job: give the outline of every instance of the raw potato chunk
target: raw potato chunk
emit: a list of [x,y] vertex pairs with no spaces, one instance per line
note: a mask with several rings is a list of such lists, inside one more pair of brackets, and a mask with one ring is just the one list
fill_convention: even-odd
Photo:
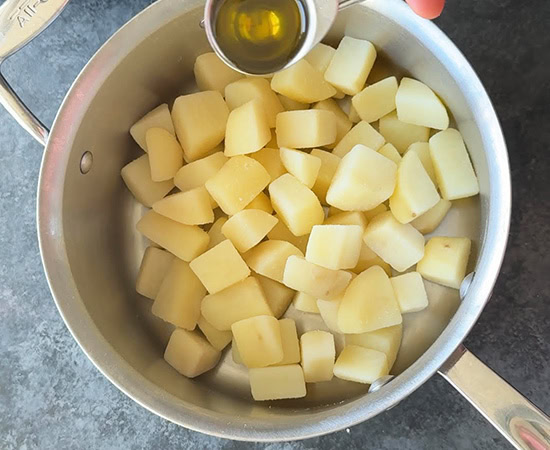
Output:
[[394,216],[400,223],[408,223],[428,211],[438,203],[440,199],[438,192],[417,155],[414,151],[405,154],[400,165],[398,166],[396,187],[390,199],[389,205]]
[[283,365],[299,363],[301,359],[299,342],[296,327],[295,321],[291,319],[279,319],[282,345],[283,347],[283,359],[276,364],[279,365]]
[[315,183],[311,189],[317,196],[321,202],[321,203],[326,204],[326,194],[340,162],[341,158],[329,152],[318,149],[313,149],[309,155],[319,158],[321,161],[321,166]]
[[362,237],[364,229],[356,225],[318,225],[313,227],[310,236],[305,257],[307,261],[327,268],[336,270],[341,269],[352,269],[357,265],[359,258],[362,241]]
[[180,168],[183,166],[183,150],[173,134],[161,128],[150,128],[146,133],[146,139],[151,170],[151,179],[156,182],[168,180],[172,179]]
[[328,67],[336,51],[333,47],[322,43],[318,43],[304,58],[316,69],[320,72],[324,74]]
[[290,111],[281,113],[277,116],[276,125],[277,142],[279,147],[300,148],[310,148],[323,146],[335,143],[337,133],[336,120],[334,113],[322,110],[305,110],[303,111]]
[[244,75],[232,69],[228,66],[213,52],[209,52],[198,56],[194,65],[194,74],[198,88],[202,91],[217,91],[223,96],[227,85],[241,79]]
[[158,248],[150,246],[145,250],[140,267],[136,283],[136,291],[140,294],[146,297],[154,300],[163,281],[172,263],[174,256],[168,252]]
[[280,158],[286,170],[292,175],[309,188],[311,189],[315,183],[321,167],[321,160],[318,158],[302,151],[290,149],[283,147],[280,150]]
[[432,237],[426,245],[424,258],[418,263],[417,268],[418,273],[427,280],[452,288],[459,289],[465,275],[471,248],[471,240],[467,238],[439,237]]
[[356,266],[352,270],[352,272],[358,274],[373,266],[379,266],[391,277],[392,271],[390,265],[383,260],[375,253],[363,242],[361,248],[360,253],[359,260]]
[[190,264],[191,268],[206,288],[210,294],[214,294],[246,278],[250,275],[250,271],[248,267],[233,245],[230,240],[225,240],[213,248],[207,251],[193,260]]
[[441,199],[438,203],[428,211],[422,215],[411,222],[411,225],[423,234],[427,234],[433,232],[437,228],[444,218],[450,209],[452,205],[450,201],[445,199]]
[[172,334],[164,354],[164,359],[176,370],[181,374],[189,378],[193,378],[215,367],[220,358],[221,353],[210,345],[207,341],[196,332],[189,331],[181,329],[176,329]]
[[348,117],[343,111],[335,100],[331,99],[327,99],[317,103],[313,107],[314,110],[324,110],[333,112],[335,116],[336,120],[336,137],[335,144],[341,141],[342,138],[348,133],[352,126],[352,122],[350,121]]
[[271,316],[265,315],[261,315],[239,321],[233,324],[231,328],[241,358],[245,366],[249,368],[255,368],[264,367],[278,363],[282,360],[284,355],[281,334],[281,328],[278,320]]
[[153,204],[153,210],[159,214],[181,223],[189,225],[201,225],[214,222],[214,215],[211,203],[211,197],[203,186],[184,192],[180,192],[166,197],[158,201]]
[[278,216],[288,227],[295,236],[302,236],[310,233],[312,227],[323,223],[324,219],[324,211],[318,199],[312,191],[290,174],[285,174],[270,184],[269,189],[272,205]]
[[396,220],[390,211],[377,215],[369,224],[363,236],[364,243],[386,262],[399,272],[403,272],[421,260],[424,255],[424,236],[410,224],[402,224]]
[[175,185],[183,192],[199,187],[203,187],[207,181],[219,171],[228,160],[228,158],[221,152],[217,152],[211,155],[183,166],[176,174],[174,178]]
[[290,256],[286,262],[283,279],[283,283],[287,286],[298,291],[308,294],[316,298],[329,299],[334,299],[347,287],[351,279],[351,274],[345,271],[339,270],[332,270],[313,264],[298,256]]
[[294,296],[295,291],[276,281],[258,274],[252,275],[258,280],[266,298],[268,304],[273,314],[277,318],[281,318],[288,308]]
[[201,302],[206,294],[206,290],[199,280],[191,270],[188,263],[175,257],[171,266],[163,281],[152,307],[152,313],[156,316],[180,328],[191,330],[195,329],[198,320],[200,316],[200,308]]
[[396,359],[401,343],[403,325],[397,325],[365,333],[357,334],[352,334],[346,335],[345,340],[346,346],[354,345],[374,350],[384,353],[386,355],[388,364],[388,369],[391,369]]
[[303,256],[304,252],[305,253],[309,236],[310,235],[306,235],[298,237],[293,234],[283,222],[281,219],[275,226],[268,234],[268,239],[273,240],[286,241],[290,243],[298,249],[299,249]]
[[416,153],[429,176],[433,183],[437,188],[437,182],[429,148],[429,142],[418,142],[410,145],[406,152],[412,152]]
[[306,397],[306,388],[303,371],[300,365],[296,364],[289,365],[249,369],[249,378],[253,399],[258,401],[298,398]]
[[340,305],[341,300],[329,300],[317,299],[317,307],[322,318],[325,324],[330,331],[336,333],[341,333],[341,332],[338,326],[338,312]]
[[149,159],[148,155],[144,155],[127,164],[121,171],[121,175],[126,185],[136,200],[145,206],[150,207],[157,201],[163,198],[169,192],[173,189],[174,185],[173,180],[168,180],[160,182],[156,182],[152,180]]
[[205,184],[207,190],[225,213],[229,215],[233,215],[245,208],[270,182],[270,178],[269,174],[260,163],[251,158],[240,155],[232,158],[211,178]]
[[368,41],[345,36],[341,41],[325,73],[325,80],[338,89],[349,95],[354,95],[362,90],[376,59],[377,54],[374,45]]
[[276,224],[278,219],[264,211],[251,209],[246,209],[231,217],[225,224],[222,229],[222,233],[229,239],[240,253],[244,253],[259,243]]
[[276,92],[289,98],[302,103],[314,103],[332,97],[336,92],[335,88],[325,81],[321,72],[316,69],[306,60],[302,59],[292,66],[284,70],[277,72],[273,77],[271,83],[271,88]]
[[130,128],[130,133],[138,145],[147,153],[146,133],[149,128],[161,128],[169,132],[173,135],[175,135],[174,127],[168,106],[167,104],[161,104],[143,117]]
[[311,106],[307,103],[304,103],[294,100],[282,95],[278,94],[278,97],[285,111],[307,110]]
[[230,330],[233,323],[252,317],[263,315],[272,315],[271,311],[258,281],[254,277],[249,277],[244,280],[216,294],[207,295],[203,300],[201,306],[201,312],[203,316],[212,326],[221,331]]
[[357,211],[352,212],[343,212],[330,216],[325,220],[324,225],[355,225],[360,226],[363,234],[368,224],[368,222],[363,213]]
[[224,139],[229,110],[221,94],[216,91],[206,91],[178,97],[173,104],[172,117],[177,136],[188,161],[194,161],[206,155]]
[[456,129],[448,129],[434,135],[429,142],[430,153],[432,160],[438,184],[443,198],[451,200],[473,196],[479,194],[479,185],[463,140],[461,135]]
[[424,84],[416,80],[405,77],[401,81],[400,85],[395,98],[397,113],[399,120],[406,123],[442,130],[448,129],[449,124],[449,117],[446,109],[442,102],[430,88]]
[[381,204],[377,206],[377,207],[367,211],[363,212],[364,215],[368,221],[372,220],[375,217],[379,214],[380,214],[388,210],[388,209],[385,204]]
[[367,384],[373,384],[377,379],[389,374],[389,369],[386,355],[381,352],[354,345],[350,345],[345,347],[339,356],[334,366],[334,374],[336,377],[344,380]]
[[348,154],[343,157],[327,194],[327,202],[331,205],[346,211],[367,211],[376,207],[390,197],[395,188],[397,167],[394,162],[363,145],[356,145]]
[[334,338],[331,333],[323,331],[312,331],[304,333],[300,338],[301,350],[301,362],[304,373],[305,381],[311,383],[315,382],[330,381],[333,377],[334,362],[336,354],[335,349]]
[[188,262],[195,258],[206,250],[209,242],[209,237],[207,233],[197,226],[185,225],[167,218],[153,211],[148,211],[137,224],[135,229],[152,241],[170,252],[179,258]]
[[257,151],[264,147],[271,139],[271,134],[266,115],[259,100],[252,100],[231,111],[228,118],[225,136],[225,147],[224,154],[229,157],[239,155],[252,153]]
[[341,301],[338,316],[338,326],[343,333],[362,333],[401,324],[402,318],[392,285],[387,275],[381,267],[373,266],[360,274],[352,280]]
[[260,210],[265,212],[271,215],[273,213],[273,209],[269,197],[262,192],[244,208],[247,210],[252,209]]
[[369,123],[375,122],[377,120],[396,109],[396,94],[398,90],[398,85],[396,77],[392,76],[368,86],[352,98],[352,104],[357,112],[361,119]]
[[402,158],[398,151],[397,150],[392,144],[388,143],[378,150],[378,154],[379,153],[396,163],[398,166],[401,162]]
[[197,324],[202,332],[205,336],[210,344],[217,350],[222,351],[232,340],[232,335],[231,331],[222,331],[218,330],[209,323],[201,316],[198,321]]
[[297,292],[293,300],[293,304],[294,308],[302,312],[319,314],[319,310],[317,306],[317,300],[314,296],[307,294],[303,292]]
[[277,114],[284,111],[284,109],[277,95],[271,89],[269,81],[262,78],[253,77],[255,78],[246,78],[238,81],[227,86],[225,90],[225,99],[230,110],[233,110],[252,100],[257,100],[266,117],[267,123],[269,128],[274,128]]
[[227,239],[222,233],[221,229],[228,219],[225,217],[221,217],[215,221],[208,232],[209,238],[210,236],[210,241],[207,249],[210,249],[216,246],[223,241]]
[[269,240],[258,245],[242,256],[249,267],[257,273],[271,279],[282,283],[285,265],[288,258],[293,255],[303,256],[303,253],[293,245],[288,242],[276,240]]
[[285,173],[287,172],[281,160],[279,148],[272,148],[266,147],[250,155],[250,157],[254,159],[260,163],[266,169],[270,176],[272,181],[273,181]]
[[392,143],[399,152],[399,153],[403,154],[411,144],[418,142],[427,142],[429,137],[430,132],[429,128],[406,123],[399,120],[395,111],[381,118],[379,122],[379,132],[387,142]]
[[384,137],[374,129],[371,125],[364,121],[361,121],[348,132],[335,147],[332,153],[341,158],[351,151],[352,148],[359,144],[361,144],[376,151],[380,149],[384,144]]
[[416,312],[425,309],[428,305],[428,299],[423,281],[421,275],[417,272],[410,272],[390,279],[402,314],[412,312]]

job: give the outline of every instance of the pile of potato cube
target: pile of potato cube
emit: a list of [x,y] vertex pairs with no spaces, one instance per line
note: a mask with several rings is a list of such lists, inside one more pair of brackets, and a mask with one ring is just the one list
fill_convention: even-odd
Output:
[[[402,315],[422,310],[429,305],[423,279],[458,289],[465,275],[470,249],[470,239],[440,236],[425,241],[423,234],[434,232],[451,207],[453,200],[478,195],[478,182],[460,132],[450,128],[446,107],[430,88],[416,80],[391,76],[372,83],[366,83],[377,56],[375,47],[369,42],[344,36],[337,49],[321,44],[295,65],[268,78],[248,78],[226,67],[213,52],[198,56],[194,69],[199,92],[177,97],[171,109],[163,103],[136,123],[129,132],[146,153],[123,168],[122,177],[137,201],[150,208],[137,224],[137,230],[153,242],[144,255],[137,281],[137,292],[153,300],[152,314],[175,326],[165,352],[165,360],[184,376],[193,378],[217,366],[222,350],[231,343],[234,362],[247,366],[253,399],[264,400],[305,397],[306,384],[340,379],[369,384],[389,373],[399,350],[402,332]],[[298,335],[295,321],[282,317],[291,303],[297,310],[321,315],[329,331],[317,330]],[[334,334],[345,335],[345,348],[337,355]]]

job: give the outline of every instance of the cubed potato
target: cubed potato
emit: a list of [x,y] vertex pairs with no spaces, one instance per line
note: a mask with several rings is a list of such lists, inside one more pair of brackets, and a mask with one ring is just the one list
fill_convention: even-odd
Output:
[[230,240],[226,240],[194,259],[190,264],[191,269],[197,276],[210,294],[214,294],[246,278],[250,275],[250,271],[247,265],[237,251],[235,247]]
[[341,158],[351,151],[356,145],[361,144],[376,151],[380,149],[384,144],[384,137],[379,133],[367,122],[361,121],[352,128],[340,141],[333,150],[333,154]]
[[389,203],[391,211],[396,219],[402,223],[408,223],[428,211],[438,203],[440,198],[436,188],[415,152],[407,152],[398,167],[396,187],[390,199]]
[[355,109],[362,120],[371,123],[378,120],[396,109],[396,94],[398,90],[398,85],[396,77],[392,76],[370,85],[357,94],[352,99],[352,103]]
[[424,236],[410,224],[403,224],[396,220],[391,212],[388,211],[377,216],[369,223],[363,237],[364,243],[386,262],[399,272],[404,272],[423,258],[424,254]]
[[252,275],[258,280],[266,298],[268,304],[273,314],[277,318],[281,318],[288,308],[294,296],[295,291],[274,280],[258,274]]
[[379,122],[379,132],[387,142],[392,143],[399,152],[399,153],[403,154],[411,144],[418,142],[427,142],[429,137],[430,130],[429,128],[406,123],[399,120],[395,111],[394,111],[381,118]]
[[276,130],[278,147],[299,148],[308,148],[319,147],[335,143],[337,132],[335,115],[332,112],[323,110],[304,110],[302,111],[290,111],[281,113],[277,115],[276,124]]
[[300,339],[301,355],[301,362],[304,373],[305,381],[310,383],[326,381],[330,381],[333,377],[334,362],[336,354],[335,349],[334,338],[332,334],[325,331],[316,330],[307,332],[301,335]]
[[336,120],[336,138],[334,144],[327,145],[328,148],[333,147],[340,142],[343,137],[348,133],[352,126],[352,122],[350,121],[348,117],[340,107],[336,101],[332,99],[327,99],[313,105],[313,110],[324,110],[333,112],[335,116]]
[[245,208],[270,182],[270,175],[259,162],[249,157],[240,155],[232,158],[211,178],[206,182],[205,187],[224,212],[229,215],[233,215]]
[[397,109],[397,114],[400,121],[411,124],[442,130],[448,129],[449,123],[449,117],[446,108],[434,92],[427,86],[419,81],[410,78],[404,77],[401,81],[399,88],[395,97],[395,101]]
[[251,209],[246,209],[236,214],[229,219],[222,228],[222,232],[233,244],[240,253],[244,253],[259,243],[276,224],[278,219],[264,211]]
[[326,80],[332,85],[346,94],[350,95],[354,95],[360,92],[363,88],[376,59],[377,53],[373,44],[368,41],[345,36],[341,41],[324,75]]
[[186,225],[172,220],[157,213],[151,210],[146,213],[136,225],[136,230],[152,241],[170,252],[179,258],[188,262],[195,258],[206,250],[209,242],[209,237],[207,233],[197,226]]
[[149,157],[149,161],[151,170],[151,179],[156,182],[171,180],[183,165],[183,150],[173,134],[161,128],[150,128],[146,133],[146,139]]
[[287,241],[300,250],[304,254],[306,250],[309,235],[300,236],[298,237],[293,234],[284,223],[281,219],[275,226],[268,234],[268,239],[273,240]]
[[347,287],[351,279],[351,274],[345,271],[328,269],[309,262],[301,257],[293,255],[288,258],[285,267],[283,278],[283,283],[287,286],[298,291],[308,294],[316,298],[329,299],[334,299]]
[[245,210],[253,209],[263,211],[271,215],[273,212],[273,208],[271,204],[271,200],[269,198],[265,193],[261,192],[256,198],[245,207]]
[[219,171],[228,160],[228,158],[221,152],[217,152],[211,155],[183,166],[176,174],[174,178],[175,185],[183,192],[199,187],[203,187],[207,181]]
[[282,95],[278,94],[278,97],[285,111],[307,110],[311,106],[307,103],[304,103],[294,100]]
[[161,199],[173,189],[174,185],[173,180],[168,180],[160,182],[156,182],[152,180],[149,159],[148,155],[144,155],[127,164],[121,171],[121,175],[126,185],[136,200],[145,206],[150,207],[157,201]]
[[323,223],[324,219],[324,211],[316,195],[296,178],[288,173],[280,177],[269,185],[269,191],[273,208],[277,212],[279,219],[281,219],[295,236],[302,236],[310,233],[312,227]]
[[349,120],[353,123],[358,123],[362,120],[361,119],[357,111],[353,105],[354,104],[351,104],[348,116]]
[[375,253],[363,242],[361,246],[359,258],[357,265],[352,270],[352,272],[358,274],[373,266],[380,266],[390,277],[392,273],[391,266],[387,263]]
[[221,353],[213,347],[196,331],[189,331],[182,329],[176,329],[172,333],[164,354],[164,360],[181,374],[189,378],[193,378],[214,368],[220,359]]
[[264,367],[279,363],[284,357],[281,335],[281,328],[279,322],[275,317],[267,315],[261,315],[242,320],[234,323],[231,328],[241,358],[245,366],[249,368],[255,368]]
[[205,336],[209,343],[217,350],[222,351],[232,340],[232,335],[231,331],[222,331],[218,330],[214,327],[201,316],[198,321],[197,324],[201,331]]
[[294,308],[302,312],[319,314],[319,310],[317,306],[317,300],[314,296],[307,294],[303,292],[296,292],[293,300],[293,304]]
[[312,66],[307,60],[303,59],[292,66],[276,73],[271,80],[271,88],[276,92],[289,98],[302,103],[314,103],[331,97],[336,93],[336,89],[324,79],[323,74]]
[[283,347],[283,359],[276,364],[279,365],[285,365],[299,363],[301,359],[299,342],[296,327],[295,321],[291,319],[279,319],[282,345]]
[[456,129],[448,129],[434,135],[429,142],[430,153],[434,168],[437,181],[439,187],[443,198],[451,200],[473,196],[479,194],[479,185],[461,134]]
[[402,318],[392,285],[386,272],[380,266],[373,266],[360,274],[350,283],[342,299],[338,313],[338,326],[343,333],[349,334],[362,333],[388,327],[402,323]]
[[271,140],[271,133],[265,112],[259,100],[255,99],[236,108],[231,111],[228,117],[225,138],[225,147],[224,154],[229,157],[239,155],[253,153],[263,148]]
[[289,242],[277,240],[269,240],[261,243],[243,255],[243,257],[249,267],[257,273],[271,279],[282,283],[285,265],[288,258],[293,255],[304,256],[301,251]]
[[243,78],[244,75],[232,69],[228,66],[213,52],[209,52],[198,56],[194,65],[194,72],[195,78],[198,88],[202,91],[217,91],[223,96],[227,85]]
[[233,336],[232,340],[231,347],[232,358],[234,362],[234,363],[244,365],[244,364],[238,350],[238,349]]
[[433,207],[431,209],[412,221],[410,224],[423,234],[431,233],[436,229],[443,220],[446,215],[450,209],[452,205],[450,201],[445,199],[440,199],[440,201]]
[[302,151],[282,147],[280,150],[280,158],[286,170],[292,175],[309,188],[311,189],[317,179],[322,163],[320,159]]
[[316,69],[323,74],[324,74],[328,67],[336,51],[333,47],[322,43],[318,43],[304,58]]
[[406,152],[412,152],[416,153],[429,176],[433,183],[437,188],[437,181],[430,153],[429,146],[429,142],[418,142],[410,145]]
[[203,300],[201,306],[201,312],[204,318],[217,329],[222,331],[227,330],[231,330],[233,323],[252,317],[263,315],[273,315],[258,281],[254,277],[249,277],[244,280],[229,287],[215,294],[207,295]]
[[331,205],[346,211],[367,211],[376,207],[390,197],[394,190],[396,182],[397,165],[392,161],[366,146],[358,144],[348,154],[343,157],[327,193],[327,202]]
[[361,226],[355,225],[316,225],[312,229],[308,243],[305,257],[307,261],[327,268],[336,270],[341,269],[352,269],[357,265],[359,258],[362,241],[362,237],[364,230]]
[[264,167],[271,177],[271,181],[273,181],[285,173],[287,172],[281,160],[279,148],[274,148],[266,147],[250,155],[250,157],[256,160]]
[[371,220],[379,214],[380,214],[388,210],[387,206],[385,204],[381,204],[377,206],[377,207],[367,211],[362,212],[368,221],[370,221]]
[[201,225],[214,222],[214,215],[211,203],[211,197],[204,187],[198,187],[185,192],[180,192],[166,197],[158,201],[153,204],[153,210],[159,214],[181,223],[189,225]]
[[209,244],[206,250],[213,248],[226,239],[221,230],[223,226],[228,220],[226,217],[221,217],[215,221],[213,225],[209,228],[208,234],[210,238]]
[[388,143],[378,150],[379,151],[377,152],[386,157],[394,162],[399,166],[401,162],[402,158],[398,151],[397,150],[392,144]]
[[401,313],[417,312],[425,309],[428,305],[428,299],[425,287],[421,275],[417,272],[411,272],[391,278],[390,278]]
[[341,300],[329,300],[317,299],[316,301],[318,310],[325,324],[330,331],[336,333],[341,333],[341,332],[338,326],[338,312],[340,305]]
[[172,118],[177,136],[188,161],[194,161],[203,157],[224,139],[229,110],[221,94],[216,91],[206,91],[178,97],[174,103],[172,111]]
[[311,189],[317,196],[321,202],[321,203],[326,204],[326,194],[340,162],[341,158],[329,152],[318,149],[313,149],[309,155],[319,158],[321,161],[321,166],[315,183]]
[[349,334],[345,336],[345,346],[354,345],[378,351],[383,353],[386,355],[389,369],[393,366],[400,348],[402,337],[402,332],[403,326],[401,324],[369,332],[357,334]]
[[162,104],[157,107],[148,113],[133,125],[130,129],[130,134],[136,142],[143,150],[147,152],[146,133],[149,128],[160,128],[169,132],[175,136],[175,132],[169,108],[167,104]]
[[249,369],[249,379],[253,398],[257,401],[275,400],[282,399],[301,398],[306,396],[306,388],[303,371],[300,365],[297,364],[259,368]]
[[225,99],[230,110],[233,110],[253,100],[257,101],[264,112],[267,122],[269,128],[274,128],[276,115],[285,110],[276,93],[271,89],[269,80],[257,77],[248,77],[235,82],[227,86],[225,90]]
[[332,215],[325,219],[324,225],[355,225],[361,227],[362,232],[364,232],[368,224],[368,222],[363,213],[358,211],[354,211],[352,212],[343,212]]
[[418,273],[427,280],[452,288],[459,289],[465,275],[471,248],[471,240],[467,238],[449,237],[433,237],[427,242],[424,256],[417,266]]
[[136,282],[136,291],[140,294],[150,299],[154,300],[163,281],[172,263],[174,256],[168,252],[158,248],[151,246],[145,250],[141,263]]
[[152,307],[152,313],[156,316],[180,328],[191,330],[195,329],[200,316],[200,308],[201,302],[206,294],[206,290],[199,280],[191,270],[188,263],[175,257],[161,285]]
[[379,351],[353,345],[350,345],[345,347],[339,356],[334,366],[334,376],[344,380],[367,384],[373,384],[377,379],[389,374],[389,369],[386,355]]

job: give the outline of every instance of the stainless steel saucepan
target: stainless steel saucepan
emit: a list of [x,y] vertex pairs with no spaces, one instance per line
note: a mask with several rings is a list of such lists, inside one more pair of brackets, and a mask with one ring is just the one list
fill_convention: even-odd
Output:
[[[375,42],[383,60],[394,62],[400,70],[425,82],[443,97],[467,143],[481,185],[481,197],[457,202],[437,233],[474,239],[471,273],[459,292],[429,284],[430,308],[405,317],[403,343],[392,379],[380,380],[367,396],[365,387],[341,381],[312,385],[305,400],[254,404],[250,396],[246,372],[226,357],[217,369],[194,380],[181,377],[161,357],[170,329],[150,314],[151,302],[135,293],[134,282],[145,243],[133,227],[145,210],[134,201],[121,180],[120,169],[140,153],[127,132],[131,125],[152,107],[194,90],[193,64],[197,55],[209,50],[204,30],[200,28],[204,7],[202,0],[159,0],[120,29],[91,59],[68,92],[50,133],[15,96],[4,78],[0,78],[0,101],[45,148],[39,183],[38,208],[38,231],[43,263],[56,305],[74,337],[99,370],[127,395],[156,414],[191,429],[226,438],[263,441],[301,439],[339,430],[370,418],[397,404],[438,371],[518,448],[548,448],[550,432],[549,418],[507,384],[461,345],[488,300],[499,271],[508,235],[511,204],[510,174],[505,143],[494,109],[479,79],[461,53],[435,25],[416,16],[399,0],[367,0],[340,12],[326,39],[335,44],[345,34]],[[7,0],[0,8],[0,62],[37,35],[54,19],[68,0]],[[318,318],[290,310],[289,315],[299,317],[302,330],[323,327]]]

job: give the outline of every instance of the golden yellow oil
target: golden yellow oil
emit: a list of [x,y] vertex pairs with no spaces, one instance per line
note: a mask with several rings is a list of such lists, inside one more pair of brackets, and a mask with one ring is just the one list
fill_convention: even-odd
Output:
[[224,0],[218,10],[215,21],[215,30],[217,43],[222,51],[237,67],[246,72],[256,74],[264,74],[273,72],[280,69],[294,56],[301,46],[305,37],[307,22],[305,10],[300,0]]

